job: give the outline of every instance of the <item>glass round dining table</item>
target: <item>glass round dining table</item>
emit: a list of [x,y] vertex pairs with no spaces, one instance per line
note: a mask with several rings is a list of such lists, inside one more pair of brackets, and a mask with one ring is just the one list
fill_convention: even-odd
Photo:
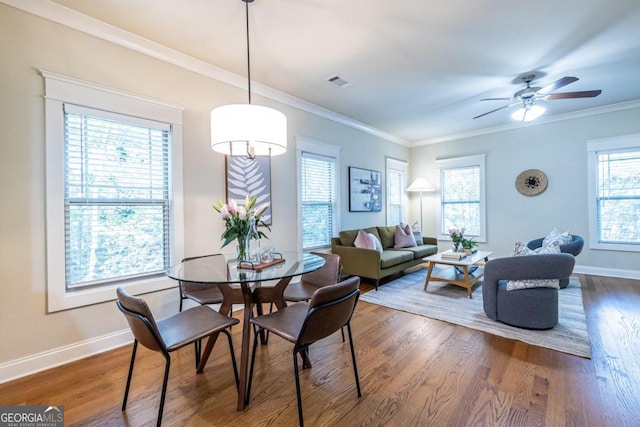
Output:
[[[239,266],[234,256],[221,254],[210,255],[187,260],[172,266],[166,272],[167,276],[178,281],[208,284],[219,287],[223,295],[223,301],[219,310],[221,314],[229,315],[233,304],[244,304],[240,370],[239,376],[238,411],[243,410],[246,404],[246,394],[248,377],[250,340],[251,336],[250,319],[254,305],[258,315],[262,314],[262,303],[273,303],[279,310],[287,306],[282,293],[293,277],[302,275],[320,269],[325,263],[324,258],[310,253],[290,252],[275,253],[272,264],[251,265],[243,263]],[[202,372],[216,340],[210,338],[203,352],[197,372]]]

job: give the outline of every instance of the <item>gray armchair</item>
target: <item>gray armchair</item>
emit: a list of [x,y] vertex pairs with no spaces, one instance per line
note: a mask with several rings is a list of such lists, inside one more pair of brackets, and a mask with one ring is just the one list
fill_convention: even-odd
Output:
[[492,259],[486,263],[484,272],[483,291],[483,300],[484,310],[489,318],[517,327],[532,329],[552,329],[558,322],[558,290],[554,288],[534,288],[506,291],[506,280],[551,279],[560,279],[570,276],[576,260],[571,254],[559,254],[546,254]]
[[[560,244],[560,249],[562,253],[568,253],[573,255],[574,257],[579,255],[583,248],[584,244],[584,240],[581,236],[577,235],[572,235],[572,242],[565,244]],[[527,247],[532,250],[534,250],[541,247],[544,239],[544,237],[542,238],[534,239],[527,243]],[[564,289],[568,286],[569,282],[569,276],[560,279],[560,288]]]

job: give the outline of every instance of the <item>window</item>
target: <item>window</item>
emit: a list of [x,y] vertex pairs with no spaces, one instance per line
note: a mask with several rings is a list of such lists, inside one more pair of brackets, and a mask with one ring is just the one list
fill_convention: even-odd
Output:
[[478,241],[482,242],[486,241],[485,232],[486,226],[484,185],[485,155],[478,155],[466,157],[439,160],[435,163],[439,169],[440,189],[440,238],[449,239],[449,228],[464,228],[466,236],[473,236]]
[[603,139],[588,142],[589,158],[590,248],[640,252],[640,134],[630,136]]
[[175,286],[173,281],[165,277],[164,270],[178,257],[182,258],[181,145],[181,108],[42,71],[46,85],[47,195],[47,249],[48,307],[51,312],[115,299],[115,287],[123,286],[133,293],[147,292]]
[[302,250],[306,251],[326,247],[331,244],[331,238],[337,234],[339,208],[337,194],[339,156],[339,148],[299,138],[297,138],[299,182],[299,219]]
[[387,157],[386,164],[387,199],[386,220],[386,225],[390,226],[402,223],[406,223],[407,203],[407,197],[406,193],[407,185],[407,171],[408,167],[406,162],[393,159]]
[[106,113],[64,103],[65,155],[65,279],[67,291],[125,279],[160,274],[169,267],[169,225],[170,221],[168,167],[170,126],[159,122],[144,122],[132,117]]

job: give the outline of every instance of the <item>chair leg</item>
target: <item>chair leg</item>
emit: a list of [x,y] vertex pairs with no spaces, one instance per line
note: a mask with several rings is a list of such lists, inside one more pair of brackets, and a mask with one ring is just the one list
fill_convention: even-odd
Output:
[[201,356],[201,340],[198,340],[194,342],[194,343],[195,363],[196,369],[197,371],[200,362]]
[[342,342],[345,342],[345,338],[344,327],[344,325],[341,329]]
[[128,375],[122,406],[122,411],[125,411],[127,403],[130,387],[135,359],[137,349],[138,341],[134,339],[134,344],[133,346]]
[[221,331],[227,336],[227,339],[229,344],[230,354],[232,361],[232,363],[237,390],[239,390],[239,379],[237,367],[234,350],[231,336],[229,332],[225,330]]
[[258,339],[259,332],[263,329],[259,328],[254,331],[254,338],[251,362],[248,381],[247,388],[247,392],[245,400],[245,405],[249,404],[252,384],[253,375],[254,371],[255,359],[257,349]]
[[160,405],[158,415],[157,426],[160,427],[161,425],[162,418],[165,400],[169,374],[170,366],[170,356],[167,354],[165,355],[166,361],[164,376],[163,383],[162,387]]
[[303,414],[301,396],[300,386],[299,371],[297,356],[298,351],[303,349],[294,348],[293,355],[294,371],[295,377],[296,393],[298,410],[299,422],[300,427],[303,427]]
[[350,323],[347,323],[347,327],[348,333],[351,352],[354,371],[357,390],[358,397],[361,397],[361,390],[360,386],[358,373],[357,369],[356,360],[353,341],[352,334],[350,326]]

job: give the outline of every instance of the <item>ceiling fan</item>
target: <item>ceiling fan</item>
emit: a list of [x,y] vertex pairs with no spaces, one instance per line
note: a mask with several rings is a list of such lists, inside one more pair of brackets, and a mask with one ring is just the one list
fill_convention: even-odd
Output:
[[580,79],[576,77],[564,77],[544,87],[531,87],[530,84],[536,78],[535,74],[527,74],[520,77],[527,87],[515,92],[512,98],[485,98],[480,101],[510,101],[508,104],[477,116],[472,119],[476,119],[500,110],[517,105],[522,107],[512,115],[513,119],[524,121],[530,121],[540,116],[546,110],[542,107],[536,105],[536,101],[542,101],[562,99],[583,98],[595,97],[601,94],[601,90],[595,90],[560,93],[551,93],[554,91]]

